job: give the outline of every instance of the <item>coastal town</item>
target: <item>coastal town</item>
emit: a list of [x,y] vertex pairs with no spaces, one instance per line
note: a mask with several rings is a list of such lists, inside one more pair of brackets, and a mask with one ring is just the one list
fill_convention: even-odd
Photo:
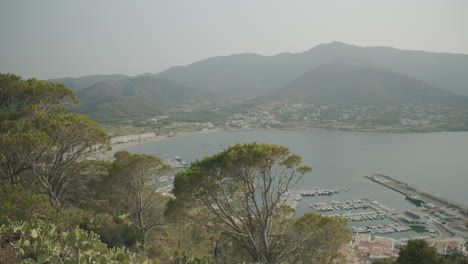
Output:
[[[346,264],[371,264],[375,259],[389,258],[394,259],[398,258],[400,249],[407,244],[409,238],[401,239],[396,239],[389,237],[367,234],[362,234],[356,233],[353,237],[352,241],[343,248],[342,252],[346,257]],[[411,239],[425,239],[430,246],[436,248],[437,252],[444,255],[461,254],[466,254],[466,250],[465,241],[458,239],[435,239],[423,236],[421,237],[412,237]]]
[[358,105],[321,105],[294,103],[283,103],[279,104],[272,104],[260,105],[242,113],[237,113],[229,116],[223,125],[228,129],[280,128],[299,127],[311,127],[355,131],[436,131],[444,129],[462,130],[468,128],[466,121],[468,118],[468,110],[449,106],[430,104],[407,104],[399,106],[366,105],[362,106]]

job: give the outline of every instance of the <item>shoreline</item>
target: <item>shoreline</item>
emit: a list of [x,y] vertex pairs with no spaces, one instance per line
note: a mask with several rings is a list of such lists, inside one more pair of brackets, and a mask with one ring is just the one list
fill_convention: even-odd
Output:
[[124,150],[128,148],[148,143],[190,136],[209,133],[230,132],[250,131],[269,130],[297,131],[310,130],[314,130],[339,131],[343,132],[366,133],[373,134],[371,133],[382,134],[421,134],[430,133],[453,132],[468,132],[468,131],[427,131],[423,132],[407,131],[388,131],[375,129],[371,129],[363,131],[359,130],[351,130],[333,129],[321,127],[293,126],[288,127],[276,128],[237,129],[232,130],[221,127],[217,127],[205,131],[185,132],[179,132],[173,136],[169,136],[169,134],[159,135],[152,137],[139,141],[132,141],[125,143],[116,144],[111,146],[112,149],[101,154],[100,159],[105,160],[112,160],[113,156],[116,152]]
[[225,132],[225,130],[221,128],[210,129],[205,131],[187,132],[180,132],[170,137],[169,134],[159,135],[152,137],[139,141],[133,141],[112,145],[111,146],[112,150],[106,151],[102,154],[102,160],[111,160],[116,152],[124,150],[128,148],[148,143],[166,140],[201,134],[214,133]]

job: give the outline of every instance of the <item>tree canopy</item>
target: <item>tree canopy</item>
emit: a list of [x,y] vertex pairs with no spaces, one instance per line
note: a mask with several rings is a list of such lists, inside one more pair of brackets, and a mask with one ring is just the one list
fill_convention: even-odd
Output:
[[24,80],[18,76],[10,74],[0,74],[0,178],[7,179],[11,184],[21,183],[21,176],[28,172],[44,189],[53,205],[60,205],[64,195],[71,184],[87,166],[90,154],[107,148],[111,137],[95,123],[82,115],[70,113],[65,109],[65,104],[69,102],[77,103],[72,91],[62,84],[46,82],[33,79]]
[[173,169],[160,159],[156,157],[148,155],[134,154],[124,151],[120,151],[114,154],[115,159],[110,168],[108,177],[105,181],[105,187],[111,189],[107,196],[108,205],[113,213],[122,214],[128,214],[130,218],[135,225],[143,234],[142,241],[143,247],[147,233],[157,226],[162,224],[163,218],[163,212],[166,201],[155,189],[159,184],[159,177]]
[[41,80],[31,79],[24,80],[19,76],[12,74],[6,74],[0,73],[0,110],[4,110],[12,112],[17,112],[31,105],[36,105],[50,112],[54,112],[64,110],[64,105],[68,103],[78,103],[71,89],[67,88],[61,83],[46,82]]
[[[189,169],[176,174],[173,192],[177,198],[172,202],[172,209],[177,208],[177,204],[183,204],[193,210],[194,202],[212,214],[217,220],[206,224],[211,228],[219,231],[243,249],[247,257],[237,261],[252,261],[262,263],[278,263],[285,261],[300,263],[304,256],[320,252],[319,248],[314,248],[311,242],[316,239],[317,229],[312,227],[323,220],[337,223],[334,227],[342,236],[337,236],[336,232],[331,233],[330,241],[336,239],[331,251],[336,250],[348,237],[344,221],[333,219],[323,218],[317,215],[307,215],[295,221],[289,217],[291,213],[291,208],[284,206],[282,200],[290,189],[307,173],[311,171],[310,167],[302,166],[300,157],[290,153],[288,149],[277,145],[251,143],[253,144],[238,144],[222,152],[193,163]],[[313,249],[314,253],[305,253]],[[196,208],[195,213],[201,211]]]
[[36,111],[51,113],[56,113],[66,111],[65,106],[66,103],[78,103],[72,91],[59,83],[51,83],[34,79],[30,79],[24,80],[19,76],[12,74],[4,74],[0,73],[0,178],[8,179],[12,183],[19,183],[21,174],[30,167],[23,159],[18,156],[21,150],[31,151],[30,143],[44,135],[38,128],[35,128],[32,122]]
[[397,258],[396,264],[442,264],[446,263],[446,262],[442,255],[438,254],[435,248],[428,245],[426,241],[421,239],[415,240],[409,240],[407,245],[401,248],[398,259]]

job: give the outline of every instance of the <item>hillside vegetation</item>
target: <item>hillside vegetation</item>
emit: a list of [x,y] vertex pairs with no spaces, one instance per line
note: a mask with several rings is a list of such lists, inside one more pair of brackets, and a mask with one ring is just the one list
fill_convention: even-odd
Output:
[[380,69],[364,66],[321,65],[305,73],[291,83],[286,87],[276,92],[271,93],[271,99],[277,99],[299,101],[317,104],[372,104],[397,105],[413,103],[414,104],[455,104],[468,106],[468,98],[460,97],[422,81],[400,74],[395,73]]
[[78,100],[82,103],[71,110],[84,114],[97,121],[108,121],[135,118],[150,117],[163,112],[167,109],[176,105],[189,104],[197,102],[202,102],[211,96],[195,91],[177,82],[150,76],[140,76],[117,81],[104,81],[76,92]]

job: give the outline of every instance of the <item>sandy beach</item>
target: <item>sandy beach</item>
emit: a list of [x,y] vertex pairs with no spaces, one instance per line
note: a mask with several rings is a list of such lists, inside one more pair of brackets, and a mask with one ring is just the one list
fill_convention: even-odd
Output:
[[215,129],[210,129],[205,131],[189,132],[183,132],[177,133],[173,136],[169,136],[169,134],[164,135],[160,135],[144,139],[144,140],[137,141],[133,141],[125,143],[111,145],[112,149],[110,151],[106,151],[102,156],[102,159],[107,160],[111,160],[114,155],[116,152],[124,150],[131,147],[152,142],[167,140],[183,137],[195,135],[200,134],[214,133],[218,132],[222,132],[226,131],[222,128],[213,128]]

